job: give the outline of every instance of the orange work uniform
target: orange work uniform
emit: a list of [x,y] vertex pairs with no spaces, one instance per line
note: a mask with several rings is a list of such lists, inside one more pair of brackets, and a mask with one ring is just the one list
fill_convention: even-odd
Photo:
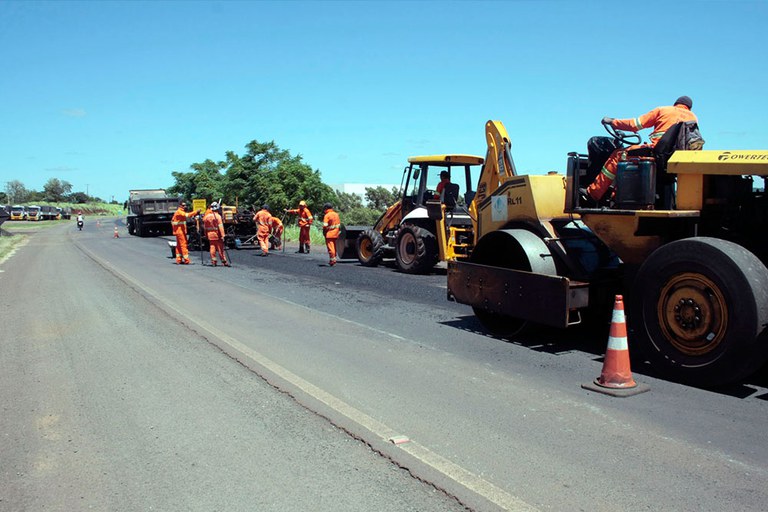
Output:
[[619,161],[624,157],[627,151],[645,147],[654,147],[667,130],[680,122],[693,121],[697,122],[697,118],[687,105],[677,104],[673,106],[658,107],[639,117],[630,119],[614,119],[610,125],[619,130],[636,132],[642,129],[653,127],[653,131],[649,137],[651,144],[640,144],[614,150],[595,179],[593,183],[588,186],[587,191],[591,198],[598,202],[615,180]]
[[176,238],[176,264],[190,264],[187,239],[187,219],[195,216],[198,212],[187,212],[180,205],[174,214],[171,221],[172,225],[172,231]]
[[261,209],[254,215],[253,220],[257,227],[257,238],[263,255],[267,255],[269,252],[269,238],[272,227],[272,217],[269,211],[265,209]]
[[340,234],[341,223],[340,218],[337,212],[336,212],[331,208],[325,211],[323,222],[323,230],[330,259],[329,264],[332,266],[336,264],[336,242]]
[[298,225],[300,229],[299,236],[299,253],[310,253],[310,228],[314,220],[311,212],[304,201],[301,201],[297,209],[292,209],[286,210],[286,213],[298,215]]
[[224,237],[225,235],[222,218],[218,213],[208,208],[203,219],[204,229],[209,242],[209,251],[211,259],[211,263],[214,267],[218,264],[216,258],[217,252],[220,259],[225,266],[230,266],[225,256],[224,247]]
[[271,234],[272,246],[276,249],[280,249],[282,245],[281,239],[284,229],[282,221],[278,218],[273,216],[271,219]]

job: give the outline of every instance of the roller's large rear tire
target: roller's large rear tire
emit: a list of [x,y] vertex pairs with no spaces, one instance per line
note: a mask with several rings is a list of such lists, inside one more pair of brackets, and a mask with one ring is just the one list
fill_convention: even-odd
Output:
[[384,240],[381,233],[373,229],[367,229],[360,234],[356,242],[357,256],[362,266],[371,267],[375,267],[381,262],[384,256]]
[[715,238],[697,237],[672,242],[656,250],[639,269],[630,298],[627,320],[630,330],[630,348],[636,345],[656,370],[671,379],[705,387],[715,387],[741,380],[761,367],[768,358],[768,341],[766,331],[768,320],[768,269],[754,254],[739,245]]
[[435,235],[423,228],[413,225],[406,225],[401,228],[397,241],[395,253],[397,264],[401,271],[412,274],[423,274],[432,269],[437,262],[439,257]]

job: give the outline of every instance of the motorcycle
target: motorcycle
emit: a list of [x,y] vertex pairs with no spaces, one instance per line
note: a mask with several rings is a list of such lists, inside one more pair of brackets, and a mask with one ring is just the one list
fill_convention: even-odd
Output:
[[84,224],[83,220],[77,220],[77,225],[79,230],[82,231],[83,226]]

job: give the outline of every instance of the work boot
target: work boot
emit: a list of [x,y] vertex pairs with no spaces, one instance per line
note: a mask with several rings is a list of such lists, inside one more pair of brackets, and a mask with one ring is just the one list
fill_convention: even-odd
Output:
[[335,266],[337,262],[335,261],[337,260],[334,259],[330,260],[329,265],[330,266]]
[[216,261],[212,261],[211,264],[211,265],[215,267],[216,265],[217,267],[217,263]]
[[309,244],[305,244],[305,250],[304,252],[308,254],[310,253],[310,246]]
[[225,267],[229,267],[230,265],[228,261],[224,261],[226,262],[223,262],[223,264]]
[[295,252],[298,253],[303,253],[305,252],[302,247],[301,249],[300,247],[300,249]]
[[188,259],[184,259],[183,261],[182,259],[182,264],[186,265],[190,264],[190,260]]

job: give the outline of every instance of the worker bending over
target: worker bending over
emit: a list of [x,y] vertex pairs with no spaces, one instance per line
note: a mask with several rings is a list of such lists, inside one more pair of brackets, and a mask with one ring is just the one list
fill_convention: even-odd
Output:
[[313,216],[305,201],[301,200],[298,205],[298,208],[285,210],[286,213],[298,215],[298,224],[300,229],[299,236],[299,248],[298,253],[310,253],[310,227],[313,222]]
[[323,231],[329,256],[329,265],[333,266],[337,263],[336,256],[336,242],[340,234],[341,223],[338,213],[333,210],[333,206],[329,203],[325,203],[324,208]]
[[216,256],[217,252],[224,266],[230,266],[225,256],[224,247],[224,239],[225,233],[221,216],[218,212],[219,206],[217,202],[212,202],[209,208],[206,212],[203,218],[204,229],[209,242],[209,249],[212,266],[217,266],[217,261]]
[[[193,212],[187,212],[187,202],[182,200],[179,204],[178,208],[171,219],[172,231],[176,239],[176,264],[190,264],[187,239],[187,219],[191,218],[199,214],[200,210]],[[80,214],[77,221],[80,222]]]
[[282,238],[284,227],[282,221],[274,215],[271,219],[271,234],[270,238],[271,244],[271,249],[280,250],[282,246]]
[[254,215],[253,220],[257,227],[257,238],[262,252],[260,256],[268,256],[269,252],[269,239],[272,228],[272,218],[268,204],[264,204],[261,209]]
[[587,187],[586,191],[590,199],[599,202],[613,183],[616,177],[618,163],[621,159],[626,157],[626,152],[645,147],[654,148],[665,132],[680,122],[692,121],[697,122],[697,117],[691,110],[693,101],[687,96],[681,96],[674,102],[673,106],[664,106],[658,107],[639,117],[630,119],[616,119],[608,117],[603,118],[603,124],[610,124],[613,128],[624,131],[637,132],[642,129],[653,127],[653,131],[650,136],[650,144],[640,144],[614,150],[593,182]]

